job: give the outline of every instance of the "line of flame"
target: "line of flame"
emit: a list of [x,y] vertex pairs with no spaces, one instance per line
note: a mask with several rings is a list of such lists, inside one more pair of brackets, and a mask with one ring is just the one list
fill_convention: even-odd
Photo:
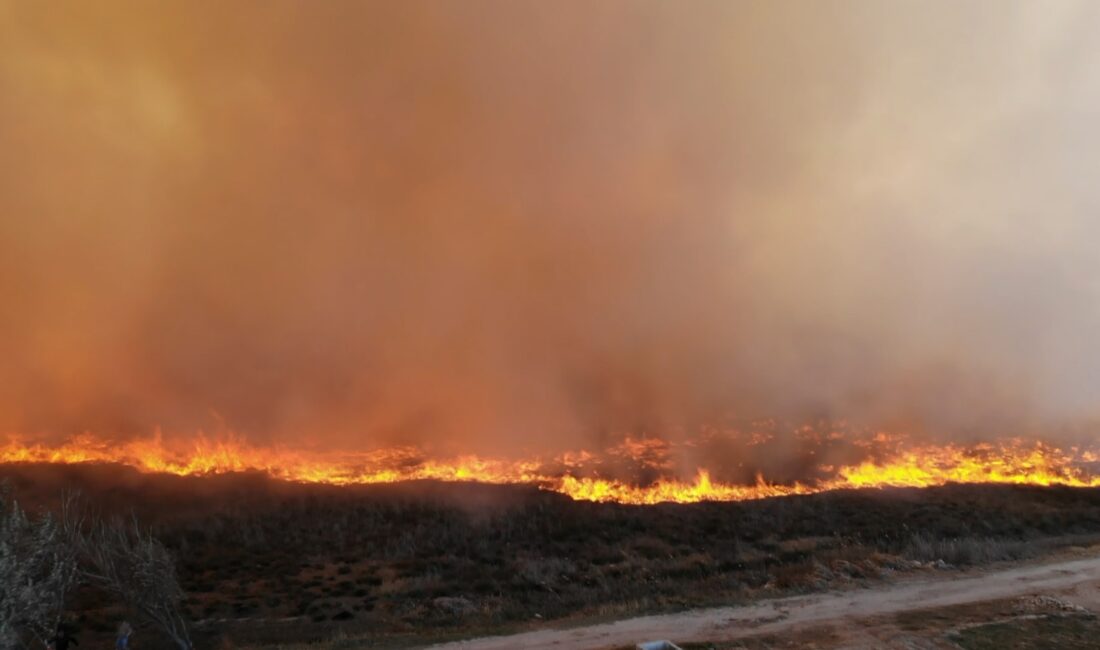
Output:
[[[918,445],[888,458],[837,468],[829,479],[811,483],[774,484],[759,476],[755,484],[741,485],[716,482],[706,470],[699,470],[692,481],[666,477],[642,486],[614,479],[580,475],[572,470],[594,456],[588,452],[576,452],[551,459],[511,460],[470,455],[444,459],[424,458],[419,449],[404,447],[353,453],[312,452],[281,447],[253,446],[233,437],[214,441],[198,434],[182,446],[169,446],[160,435],[117,443],[85,433],[55,445],[25,442],[14,436],[0,447],[0,463],[121,463],[143,472],[182,475],[202,475],[257,471],[287,481],[343,485],[398,482],[411,480],[472,481],[497,484],[513,483],[532,484],[580,500],[642,504],[668,502],[737,501],[850,488],[924,487],[955,483],[990,483],[1100,487],[1100,479],[1082,466],[1097,459],[1094,454],[1017,440],[997,445]],[[614,454],[652,453],[653,444],[633,445],[628,443],[614,450]]]

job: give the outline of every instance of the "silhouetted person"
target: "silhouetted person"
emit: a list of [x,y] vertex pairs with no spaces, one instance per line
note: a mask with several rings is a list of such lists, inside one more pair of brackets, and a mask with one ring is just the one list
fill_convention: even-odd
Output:
[[116,650],[129,650],[129,639],[133,631],[133,630],[129,623],[123,620],[118,629],[118,634],[116,642]]
[[79,641],[66,624],[60,624],[51,644],[52,650],[69,650],[70,645],[79,645]]

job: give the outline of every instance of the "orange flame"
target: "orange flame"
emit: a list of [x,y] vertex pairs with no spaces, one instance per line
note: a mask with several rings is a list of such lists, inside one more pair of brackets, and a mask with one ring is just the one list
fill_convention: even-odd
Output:
[[[1016,440],[966,447],[954,445],[919,445],[889,454],[886,458],[831,469],[831,478],[805,483],[771,484],[760,475],[754,484],[743,485],[715,482],[708,471],[700,468],[692,482],[666,476],[642,485],[580,472],[596,455],[586,451],[575,451],[549,459],[514,460],[467,455],[443,459],[429,458],[414,447],[397,447],[367,452],[317,452],[278,447],[253,446],[232,436],[216,441],[199,434],[183,445],[170,445],[160,435],[117,443],[85,433],[60,444],[28,443],[14,436],[0,447],[0,463],[119,463],[144,472],[199,476],[256,470],[286,481],[342,485],[384,483],[414,480],[473,481],[496,484],[532,484],[580,500],[642,504],[745,500],[851,488],[922,487],[956,483],[987,483],[1078,486],[1100,486],[1100,478],[1084,468],[1097,459],[1096,453]],[[606,452],[609,457],[628,457],[664,473],[669,470],[668,445],[661,441],[628,439]],[[871,442],[898,441],[879,433]],[[749,444],[756,444],[759,433],[748,436]],[[856,440],[859,447],[872,444]]]

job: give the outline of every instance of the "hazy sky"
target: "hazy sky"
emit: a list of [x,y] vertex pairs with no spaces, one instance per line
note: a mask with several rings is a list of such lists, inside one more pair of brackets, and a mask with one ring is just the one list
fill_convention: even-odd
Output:
[[463,445],[571,445],[616,431],[653,431],[735,416],[836,417],[944,432],[976,428],[993,434],[1023,423],[1074,421],[1100,415],[1100,4],[1086,1],[554,2],[39,2],[0,2],[0,432],[122,434],[228,428],[259,439],[332,441],[344,446],[425,440]]

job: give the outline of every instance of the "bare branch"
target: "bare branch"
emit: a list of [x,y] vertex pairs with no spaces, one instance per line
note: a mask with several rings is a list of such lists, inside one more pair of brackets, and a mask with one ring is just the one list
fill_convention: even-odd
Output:
[[85,579],[114,594],[132,610],[143,615],[161,628],[181,650],[190,650],[191,644],[186,622],[181,610],[184,593],[178,582],[173,558],[167,549],[149,531],[142,528],[134,518],[130,522],[98,520],[82,538],[81,552],[86,567],[83,573]]

